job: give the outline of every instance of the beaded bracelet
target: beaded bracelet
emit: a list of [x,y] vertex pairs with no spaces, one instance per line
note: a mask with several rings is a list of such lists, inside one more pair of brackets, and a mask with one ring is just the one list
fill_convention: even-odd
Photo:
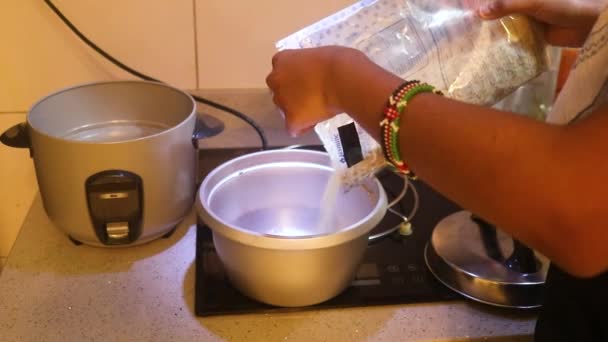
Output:
[[407,106],[408,102],[418,94],[427,92],[444,95],[429,84],[423,83],[417,80],[412,80],[404,83],[396,89],[394,93],[389,97],[387,105],[384,110],[384,114],[385,118],[380,122],[382,140],[383,140],[382,146],[385,158],[393,169],[399,173],[413,177],[413,174],[406,163],[401,159],[398,142],[400,123],[400,117]]

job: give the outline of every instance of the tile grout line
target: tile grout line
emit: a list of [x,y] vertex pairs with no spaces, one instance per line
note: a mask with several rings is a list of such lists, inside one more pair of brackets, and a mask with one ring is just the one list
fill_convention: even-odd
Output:
[[196,89],[199,89],[200,85],[199,74],[199,70],[198,49],[198,37],[197,33],[198,29],[197,24],[197,14],[196,1],[198,0],[192,0],[193,19],[194,35],[194,47],[195,69]]

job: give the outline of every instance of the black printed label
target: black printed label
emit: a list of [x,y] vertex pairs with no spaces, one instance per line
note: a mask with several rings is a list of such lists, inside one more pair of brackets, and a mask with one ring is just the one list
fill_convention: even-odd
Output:
[[338,131],[341,145],[346,163],[349,168],[363,160],[363,154],[359,137],[356,127],[354,122],[340,127],[339,126]]

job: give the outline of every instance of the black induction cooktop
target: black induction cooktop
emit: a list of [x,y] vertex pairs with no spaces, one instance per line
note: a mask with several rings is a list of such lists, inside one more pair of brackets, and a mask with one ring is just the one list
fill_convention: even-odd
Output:
[[[434,191],[430,187],[419,181],[413,181],[419,197],[419,207],[412,221],[412,234],[407,236],[398,231],[389,234],[370,243],[356,277],[348,288],[335,298],[313,306],[296,308],[283,308],[270,306],[248,298],[233,288],[224,272],[222,264],[214,249],[211,231],[204,223],[199,221],[197,225],[196,254],[195,311],[198,316],[204,316],[269,312],[282,312],[395,304],[425,303],[458,300],[462,297],[439,283],[427,269],[424,259],[424,248],[431,235],[433,227],[443,218],[461,208]],[[214,149],[201,151],[200,166],[201,178],[218,165],[232,158],[256,151],[255,149]],[[385,172],[378,175],[390,199],[400,192],[404,180],[390,172]],[[380,233],[401,223],[402,219],[393,213],[388,212],[382,222],[372,231],[372,235]],[[409,190],[405,197],[393,208],[402,213],[408,213],[414,204],[414,194]]]

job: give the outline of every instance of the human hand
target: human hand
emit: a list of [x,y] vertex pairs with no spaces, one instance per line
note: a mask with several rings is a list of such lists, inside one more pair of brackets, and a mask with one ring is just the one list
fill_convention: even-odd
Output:
[[358,52],[348,48],[334,46],[311,49],[287,50],[279,52],[272,59],[273,68],[266,81],[273,94],[273,101],[284,112],[287,128],[291,135],[298,135],[308,130],[317,123],[325,120],[343,111],[338,100],[336,80],[338,78],[336,70],[344,57]]
[[608,4],[608,0],[490,0],[480,7],[479,12],[480,16],[485,19],[497,19],[512,14],[522,14],[530,16],[545,26],[545,39],[550,44],[560,46],[579,47],[583,44],[601,12]]

